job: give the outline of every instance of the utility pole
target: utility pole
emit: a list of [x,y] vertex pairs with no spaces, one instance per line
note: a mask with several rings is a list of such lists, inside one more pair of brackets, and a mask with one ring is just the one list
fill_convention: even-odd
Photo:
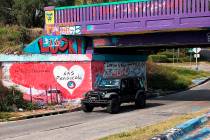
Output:
[[178,47],[177,54],[177,64],[179,60],[179,49]]
[[173,47],[173,65],[174,63],[174,51],[175,51]]
[[201,48],[193,48],[193,52],[195,53],[194,56],[196,60],[196,70],[198,70],[198,59],[200,56],[199,52],[201,51]]
[[196,69],[198,72],[198,61],[197,60],[198,56],[197,52],[198,54],[198,48],[196,48],[196,55],[195,53],[196,57]]

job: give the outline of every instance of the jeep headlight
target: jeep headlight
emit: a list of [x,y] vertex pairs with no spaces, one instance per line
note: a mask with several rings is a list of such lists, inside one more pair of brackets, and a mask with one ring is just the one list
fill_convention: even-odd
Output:
[[91,92],[87,92],[83,94],[83,97],[87,97],[90,93]]
[[103,97],[107,94],[104,92],[102,92],[101,95]]

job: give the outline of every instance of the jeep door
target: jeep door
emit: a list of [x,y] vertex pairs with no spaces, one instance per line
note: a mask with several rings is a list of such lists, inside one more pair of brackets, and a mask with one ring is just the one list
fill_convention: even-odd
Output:
[[134,84],[133,86],[134,82],[133,79],[129,78],[127,79],[123,79],[122,82],[121,97],[123,101],[124,102],[128,102],[132,101],[135,97],[135,93],[136,93],[134,89]]
[[131,101],[135,100],[135,96],[138,89],[139,85],[138,79],[134,78],[130,78],[132,79],[129,79],[129,87],[130,101]]
[[122,79],[121,81],[120,94],[121,102],[129,102],[130,99],[129,94],[129,80],[127,79]]

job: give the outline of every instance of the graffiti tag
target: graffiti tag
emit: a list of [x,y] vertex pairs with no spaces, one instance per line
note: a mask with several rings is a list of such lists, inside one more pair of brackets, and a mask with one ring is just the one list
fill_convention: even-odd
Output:
[[108,62],[110,63],[105,63],[104,74],[103,76],[106,77],[113,77],[130,76],[143,76],[145,72],[145,64],[142,62],[135,62],[137,63],[133,62],[131,63],[115,62]]
[[[63,53],[67,51],[68,51],[69,54],[82,54],[82,43],[81,39],[77,38],[73,39],[70,39],[62,37],[62,38],[58,39],[60,38],[43,38],[39,39],[38,44],[39,48],[41,53],[50,53],[54,54],[59,53],[57,52]],[[76,42],[77,46],[77,52],[74,50],[73,45],[74,42]]]
[[60,27],[59,30],[61,35],[74,35],[81,34],[81,26],[63,26],[65,27]]
[[57,82],[63,87],[67,90],[68,90],[70,94],[72,94],[74,90],[80,86],[81,85],[85,75],[85,71],[84,70],[81,66],[77,65],[73,65],[75,66],[72,66],[69,70],[63,66],[56,66],[53,71],[54,76]]
[[45,20],[46,24],[54,24],[54,11],[46,11],[45,14]]

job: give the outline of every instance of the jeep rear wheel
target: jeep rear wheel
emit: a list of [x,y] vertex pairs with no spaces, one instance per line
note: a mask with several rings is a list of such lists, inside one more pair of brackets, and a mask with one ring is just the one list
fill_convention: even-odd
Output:
[[83,103],[82,106],[82,110],[85,112],[92,112],[94,107],[89,104],[85,103]]
[[112,98],[109,102],[109,103],[107,107],[107,111],[112,114],[115,114],[119,112],[120,108],[120,103],[118,98]]
[[145,108],[146,104],[146,95],[138,95],[135,101],[135,103],[136,107],[141,108]]

